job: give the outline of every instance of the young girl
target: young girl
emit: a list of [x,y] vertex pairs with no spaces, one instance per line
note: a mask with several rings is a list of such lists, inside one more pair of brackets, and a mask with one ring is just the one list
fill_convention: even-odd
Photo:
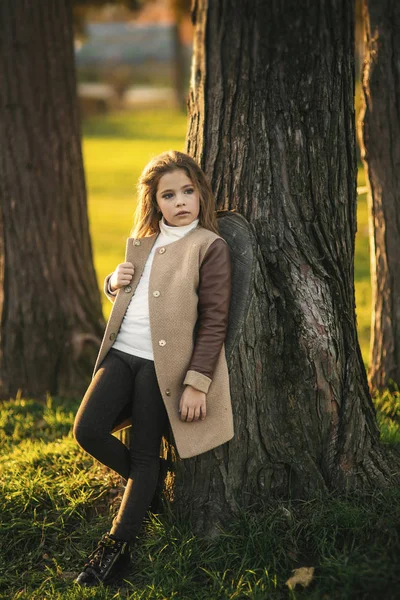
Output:
[[[230,440],[234,434],[228,372],[224,343],[226,337],[231,290],[231,262],[228,244],[218,233],[214,196],[204,173],[190,156],[177,151],[168,151],[154,158],[145,168],[139,180],[139,200],[134,223],[133,236],[127,240],[125,261],[105,278],[104,289],[107,297],[114,303],[95,365],[93,378],[75,418],[74,435],[78,444],[98,460],[121,475],[127,482],[121,504],[110,531],[104,534],[75,581],[83,585],[107,584],[120,578],[130,564],[129,546],[133,545],[155,492],[159,474],[161,439],[169,427],[179,458],[188,458],[207,451]],[[111,433],[124,424],[128,408],[132,428],[130,450]]]

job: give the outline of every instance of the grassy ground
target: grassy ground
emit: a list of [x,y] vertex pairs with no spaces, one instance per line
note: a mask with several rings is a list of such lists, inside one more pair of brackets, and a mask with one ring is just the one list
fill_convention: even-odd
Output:
[[[73,580],[98,537],[108,529],[120,500],[117,477],[79,449],[70,434],[77,402],[49,398],[46,406],[20,398],[3,404],[0,413],[1,470],[0,489],[0,598],[7,600],[110,598],[195,600],[272,599],[389,600],[398,598],[400,538],[400,489],[379,491],[363,496],[354,495],[316,499],[306,502],[274,501],[259,512],[245,511],[215,540],[199,541],[193,534],[189,523],[172,519],[168,513],[151,516],[145,522],[131,572],[124,587],[105,590],[83,590],[73,585]],[[400,398],[390,397],[380,404],[379,416],[386,441],[400,443]],[[290,591],[286,583],[293,568],[315,567],[314,579],[309,588]]]
[[[79,401],[50,398],[45,406],[28,399],[18,398],[0,405],[0,598],[5,600],[110,598],[198,600],[270,599],[373,600],[398,598],[400,537],[400,490],[377,491],[369,495],[333,497],[304,502],[274,501],[260,513],[248,511],[240,516],[214,541],[199,541],[193,534],[189,523],[171,519],[167,513],[146,519],[132,571],[124,588],[107,590],[80,590],[71,582],[98,537],[107,530],[120,501],[119,478],[81,451],[72,438],[71,427]],[[180,114],[142,112],[133,119],[121,114],[85,122],[84,150],[89,196],[89,212],[96,270],[100,287],[106,274],[124,259],[125,241],[131,228],[137,177],[150,157],[168,148],[183,149],[186,119]],[[355,263],[358,328],[365,363],[368,359],[370,301],[367,212],[364,194],[358,202],[358,227]],[[375,400],[383,442],[397,449],[400,445],[400,396],[388,394]],[[306,590],[297,587],[291,592],[285,583],[293,568],[315,566],[314,580]],[[112,305],[103,297],[105,318]],[[361,170],[358,185],[364,184]]]

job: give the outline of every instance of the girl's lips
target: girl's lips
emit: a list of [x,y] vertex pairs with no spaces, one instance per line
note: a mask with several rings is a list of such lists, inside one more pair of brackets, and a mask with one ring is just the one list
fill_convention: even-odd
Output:
[[190,213],[188,212],[184,212],[182,213],[183,212],[179,213],[175,216],[184,216]]

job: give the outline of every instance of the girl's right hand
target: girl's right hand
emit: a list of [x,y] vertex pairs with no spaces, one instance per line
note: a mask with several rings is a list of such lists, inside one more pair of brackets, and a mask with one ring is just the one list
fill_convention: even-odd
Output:
[[134,272],[134,265],[130,262],[126,262],[118,264],[109,281],[111,290],[113,292],[122,287],[129,284],[131,282]]

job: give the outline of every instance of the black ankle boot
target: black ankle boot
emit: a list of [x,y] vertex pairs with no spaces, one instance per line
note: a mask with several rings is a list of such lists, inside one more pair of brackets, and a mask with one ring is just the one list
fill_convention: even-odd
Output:
[[79,576],[75,579],[75,583],[88,586],[94,586],[102,583],[106,585],[118,581],[127,569],[130,563],[129,542],[117,539],[112,534],[106,533],[100,540],[96,549],[88,556],[88,560]]

